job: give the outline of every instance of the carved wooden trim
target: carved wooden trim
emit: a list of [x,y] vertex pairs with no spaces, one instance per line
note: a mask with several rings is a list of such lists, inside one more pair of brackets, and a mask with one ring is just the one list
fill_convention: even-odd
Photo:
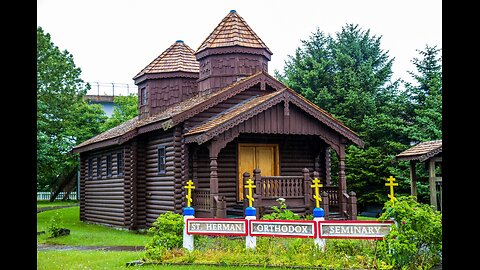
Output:
[[[289,100],[302,109],[317,119],[324,123],[331,128],[347,138],[351,141],[358,145],[362,147],[364,146],[364,142],[354,134],[341,125],[337,122],[329,117],[328,117],[321,112],[308,105],[302,100],[294,94],[290,94]],[[293,91],[290,88],[289,91]]]
[[269,60],[271,60],[271,55],[273,54],[267,50],[269,49],[261,48],[252,48],[235,45],[233,46],[214,48],[207,48],[205,49],[195,53],[195,54],[197,61],[199,61],[209,55],[222,54],[233,54],[237,53],[246,54],[254,54],[261,55],[268,59]]
[[219,125],[216,127],[200,135],[196,136],[190,136],[186,138],[186,142],[197,142],[199,145],[207,141],[213,137],[217,136],[227,130],[232,128],[258,114],[263,111],[264,111],[280,102],[284,99],[282,92],[281,94],[277,95],[248,111],[244,112],[224,123]]
[[153,73],[149,73],[141,75],[141,76],[134,79],[134,83],[138,85],[140,83],[141,83],[146,80],[151,79],[173,78],[191,78],[198,79],[199,75],[198,71],[197,73],[181,71],[176,71],[174,72],[169,72]]

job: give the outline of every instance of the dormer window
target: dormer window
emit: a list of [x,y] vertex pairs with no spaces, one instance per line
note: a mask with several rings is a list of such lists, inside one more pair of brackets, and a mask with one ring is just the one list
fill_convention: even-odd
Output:
[[140,105],[142,106],[147,104],[147,100],[148,94],[146,87],[142,87],[144,88],[141,88],[141,92]]

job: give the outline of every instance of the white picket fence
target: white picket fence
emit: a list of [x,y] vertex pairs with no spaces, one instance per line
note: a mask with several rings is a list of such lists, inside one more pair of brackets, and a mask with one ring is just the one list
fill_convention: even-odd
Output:
[[[49,200],[51,196],[54,193],[50,192],[37,192],[37,201],[40,200]],[[69,193],[68,199],[72,200],[76,200],[77,199],[77,195],[75,191]],[[57,195],[56,200],[59,200],[63,199],[63,198],[66,193],[67,192],[60,192],[58,196]]]

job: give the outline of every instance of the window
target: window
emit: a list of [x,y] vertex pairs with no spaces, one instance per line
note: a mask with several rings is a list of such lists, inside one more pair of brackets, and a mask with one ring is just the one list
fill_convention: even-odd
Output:
[[165,146],[163,145],[160,146],[159,145],[157,150],[158,156],[158,173],[160,174],[164,174],[166,170],[166,159]]
[[124,163],[123,152],[119,153],[117,153],[117,174],[119,175],[123,175],[124,173]]
[[101,178],[101,157],[97,157],[97,161],[96,168],[97,168],[96,170],[96,174],[97,178]]
[[110,154],[108,155],[107,156],[107,176],[110,177],[112,176],[112,155]]
[[144,87],[142,88],[141,89],[141,96],[140,105],[146,105],[147,103],[148,97],[148,93],[146,88]]
[[93,159],[91,158],[89,159],[88,160],[88,178],[93,178]]

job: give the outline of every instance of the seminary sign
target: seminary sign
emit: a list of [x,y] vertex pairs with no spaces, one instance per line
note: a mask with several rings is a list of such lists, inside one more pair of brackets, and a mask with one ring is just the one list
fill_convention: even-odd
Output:
[[381,222],[373,221],[319,221],[319,238],[339,238],[362,239],[370,239],[381,240],[386,235],[390,232],[392,221]]
[[247,227],[248,221],[244,219],[222,219],[214,218],[216,219],[202,218],[195,218],[191,219],[187,219],[187,234],[215,235],[222,235],[243,236],[247,236]]
[[269,236],[284,237],[307,238],[316,238],[316,221],[299,221],[277,220],[250,220],[250,236]]

